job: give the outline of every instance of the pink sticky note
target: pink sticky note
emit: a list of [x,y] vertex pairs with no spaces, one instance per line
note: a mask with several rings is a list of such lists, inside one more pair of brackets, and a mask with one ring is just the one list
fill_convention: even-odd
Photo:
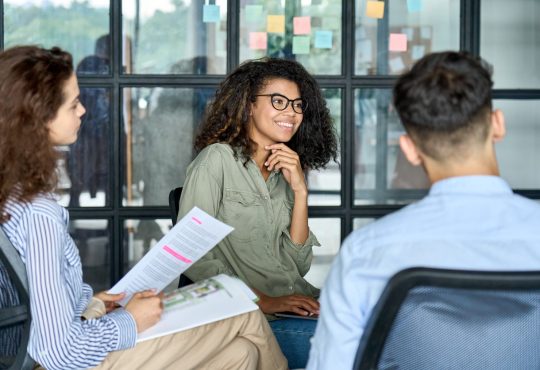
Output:
[[311,17],[309,16],[304,16],[300,17],[294,17],[293,20],[293,33],[297,35],[308,34],[310,34],[311,30]]
[[266,50],[267,48],[267,33],[265,32],[250,32],[249,37],[249,48],[253,50]]
[[406,34],[402,34],[392,33],[390,34],[389,45],[389,50],[391,51],[398,52],[402,52],[407,51],[407,38]]
[[367,1],[366,6],[366,15],[367,17],[379,19],[383,18],[384,14],[384,9],[385,3],[382,1]]

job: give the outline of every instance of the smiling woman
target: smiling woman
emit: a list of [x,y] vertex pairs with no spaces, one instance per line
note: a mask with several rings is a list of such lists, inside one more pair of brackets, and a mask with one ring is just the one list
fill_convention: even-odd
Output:
[[337,142],[329,112],[318,84],[299,62],[280,59],[267,58],[245,62],[229,75],[220,86],[195,142],[199,154],[189,167],[180,202],[179,219],[195,205],[234,227],[234,231],[185,273],[194,282],[222,272],[240,277],[258,293],[260,309],[265,313],[291,368],[305,367],[309,351],[309,339],[313,334],[316,321],[286,318],[278,320],[274,314],[287,311],[304,316],[318,314],[318,290],[303,278],[310,269],[313,254],[312,247],[320,245],[308,226],[307,190],[305,175],[306,170],[324,167],[337,154]]

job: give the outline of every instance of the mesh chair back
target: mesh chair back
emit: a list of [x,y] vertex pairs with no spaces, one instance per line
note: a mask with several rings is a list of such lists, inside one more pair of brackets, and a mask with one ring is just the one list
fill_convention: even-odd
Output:
[[[355,365],[359,369],[396,369],[405,370],[460,369],[540,369],[540,286],[540,272],[530,272],[502,273],[453,271],[429,269],[409,269],[395,276],[401,281],[391,281],[373,312],[363,337]],[[368,344],[369,340],[377,345]]]
[[22,370],[33,369],[35,362],[27,355],[27,347],[29,339],[31,318],[29,304],[28,286],[25,267],[17,251],[5,234],[0,226],[0,369],[13,369]]

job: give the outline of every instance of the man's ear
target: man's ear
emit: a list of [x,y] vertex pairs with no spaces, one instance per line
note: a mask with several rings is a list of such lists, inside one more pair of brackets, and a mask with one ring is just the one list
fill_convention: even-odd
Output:
[[491,115],[492,137],[493,141],[496,142],[500,141],[504,138],[506,133],[505,120],[504,115],[502,111],[497,109],[490,113]]
[[416,146],[409,135],[405,134],[400,136],[399,140],[399,144],[402,151],[408,161],[414,166],[418,166],[422,164],[422,159],[418,150]]

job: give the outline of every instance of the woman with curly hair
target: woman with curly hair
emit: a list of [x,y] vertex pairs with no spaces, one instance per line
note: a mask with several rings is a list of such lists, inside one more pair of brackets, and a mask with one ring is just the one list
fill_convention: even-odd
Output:
[[[124,308],[117,308],[115,302],[123,298],[124,294],[93,293],[91,287],[82,282],[82,268],[78,250],[68,232],[69,217],[67,211],[55,202],[52,192],[56,184],[57,145],[69,145],[76,141],[84,109],[79,100],[79,90],[73,68],[71,55],[57,48],[47,49],[31,46],[20,46],[0,52],[0,218],[0,226],[19,254],[27,270],[32,321],[27,351],[32,358],[47,369],[77,369],[97,366],[96,369],[171,369],[186,368],[209,369],[285,369],[287,364],[263,315],[257,311],[136,344],[137,334],[158,322],[162,312],[161,295],[152,290],[135,293]],[[0,262],[0,308],[18,304],[18,297],[4,265]],[[0,362],[13,356],[17,349],[17,330],[0,333]]]
[[312,320],[290,319],[276,320],[275,313],[290,312],[303,316],[317,315],[319,290],[303,279],[311,265],[313,245],[320,245],[308,226],[308,193],[305,177],[306,170],[322,168],[337,155],[337,141],[329,111],[316,81],[298,62],[282,59],[264,58],[243,63],[222,82],[207,112],[201,129],[195,141],[195,149],[201,152],[188,168],[180,202],[179,219],[195,205],[233,227],[234,231],[205,256],[186,271],[185,275],[195,282],[221,272],[240,277],[258,293],[260,308],[267,316],[291,368],[304,367],[309,353],[309,341],[316,322]]

